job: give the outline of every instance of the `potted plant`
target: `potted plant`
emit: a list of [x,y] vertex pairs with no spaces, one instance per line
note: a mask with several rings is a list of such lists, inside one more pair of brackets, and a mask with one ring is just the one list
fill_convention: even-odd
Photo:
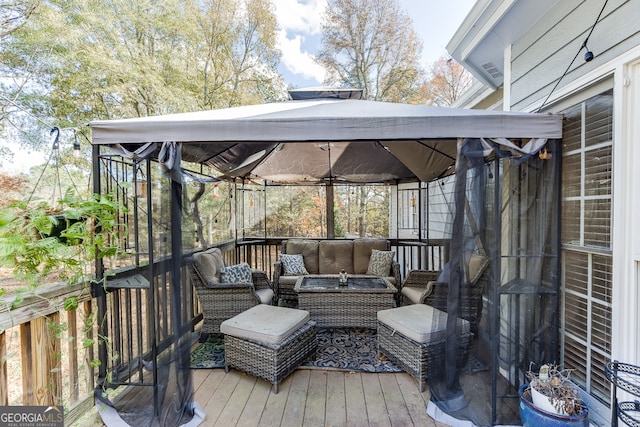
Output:
[[555,426],[574,425],[587,427],[589,423],[588,410],[581,397],[575,384],[569,379],[570,371],[560,369],[555,365],[541,365],[539,372],[528,371],[527,377],[531,383],[520,386],[520,413],[523,426]]

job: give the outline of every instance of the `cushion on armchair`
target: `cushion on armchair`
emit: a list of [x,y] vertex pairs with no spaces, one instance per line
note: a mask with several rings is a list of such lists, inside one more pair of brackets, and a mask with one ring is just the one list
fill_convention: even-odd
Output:
[[197,264],[198,270],[205,280],[209,283],[219,283],[222,270],[224,269],[224,262],[222,258],[222,254],[220,248],[213,248],[193,254],[194,259]]
[[296,275],[305,275],[309,274],[305,266],[304,262],[304,258],[302,254],[296,254],[292,255],[286,254],[280,254],[280,259],[282,263],[284,271],[284,275]]
[[384,251],[373,249],[371,255],[369,262],[368,268],[366,274],[370,275],[383,276],[388,276],[389,274],[395,253],[394,251]]
[[471,254],[468,264],[468,270],[465,271],[466,275],[465,279],[467,283],[474,284],[476,283],[484,271],[488,266],[490,262],[489,258],[479,254]]

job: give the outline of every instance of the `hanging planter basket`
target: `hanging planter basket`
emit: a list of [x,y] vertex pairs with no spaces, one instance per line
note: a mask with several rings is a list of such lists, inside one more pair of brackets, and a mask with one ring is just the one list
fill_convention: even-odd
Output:
[[52,226],[51,231],[47,234],[42,237],[56,237],[61,243],[76,244],[82,243],[76,239],[77,240],[72,241],[68,241],[67,237],[63,233],[72,226],[72,225],[85,220],[84,218],[70,218],[62,214],[53,215],[55,222]]

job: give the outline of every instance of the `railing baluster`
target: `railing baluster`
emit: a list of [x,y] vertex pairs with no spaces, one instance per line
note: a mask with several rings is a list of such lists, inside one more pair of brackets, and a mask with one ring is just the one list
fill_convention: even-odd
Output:
[[31,334],[31,322],[27,322],[20,325],[20,341],[22,377],[22,387],[23,391],[22,404],[26,406],[35,404],[34,397],[34,384],[32,375],[33,371],[32,365],[33,361],[32,343]]
[[31,337],[31,345],[33,354],[39,356],[32,359],[34,400],[34,405],[53,405],[62,404],[61,373],[57,366],[60,353],[60,341],[49,327],[49,322],[59,324],[59,313],[52,313],[49,318],[45,317],[40,317],[31,321],[32,326]]
[[7,354],[6,347],[6,335],[4,331],[0,333],[0,395],[0,406],[8,406],[8,375],[6,359]]
[[[84,348],[85,361],[86,365],[85,369],[88,392],[92,393],[95,386],[94,382],[95,376],[95,370],[92,365],[92,362],[94,358],[94,349],[95,345],[92,345]],[[93,332],[94,322],[86,323],[91,317],[93,310],[92,300],[88,300],[83,303],[85,324],[84,325],[84,338],[89,342],[94,339],[94,330]]]
[[78,346],[77,312],[75,309],[67,311],[67,321],[69,338],[67,344],[68,355],[69,383],[70,400],[67,404],[73,404],[79,399],[78,380],[79,376],[78,361],[78,354],[77,350]]

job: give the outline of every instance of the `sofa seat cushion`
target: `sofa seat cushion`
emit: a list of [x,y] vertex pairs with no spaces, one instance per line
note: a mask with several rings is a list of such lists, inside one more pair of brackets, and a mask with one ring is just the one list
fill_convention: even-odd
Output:
[[322,240],[319,245],[319,274],[337,274],[343,269],[350,274],[354,274],[353,259],[353,240]]
[[[377,249],[375,250],[385,251],[389,249],[389,242],[385,239],[375,238],[361,238],[353,240],[353,252],[354,274],[366,274],[368,269],[372,250]],[[389,274],[389,271],[385,271],[382,275],[385,276]]]
[[[377,314],[377,320],[397,332],[418,343],[426,343],[442,339],[446,339],[447,335],[446,331],[448,314],[425,304],[414,304],[412,305],[378,311]],[[462,319],[458,319],[456,331],[460,333],[469,331],[469,321]]]
[[319,241],[307,239],[291,239],[286,242],[285,253],[293,255],[297,254],[301,254],[303,257],[305,267],[309,274],[319,274]]
[[220,331],[224,334],[261,343],[276,344],[284,340],[300,328],[309,321],[310,315],[308,311],[261,304],[253,307],[221,323]]

